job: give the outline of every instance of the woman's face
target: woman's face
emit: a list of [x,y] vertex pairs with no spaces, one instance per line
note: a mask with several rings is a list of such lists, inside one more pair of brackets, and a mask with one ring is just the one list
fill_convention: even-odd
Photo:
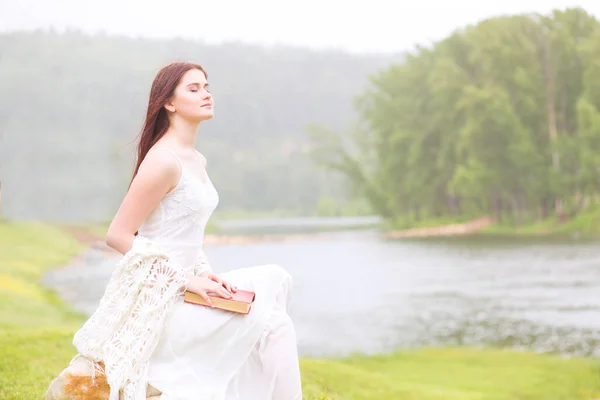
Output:
[[174,113],[187,120],[198,122],[209,119],[213,117],[213,101],[212,96],[208,90],[208,83],[205,75],[201,70],[194,68],[186,72],[183,76],[179,84],[176,88],[172,99],[165,107],[172,113]]

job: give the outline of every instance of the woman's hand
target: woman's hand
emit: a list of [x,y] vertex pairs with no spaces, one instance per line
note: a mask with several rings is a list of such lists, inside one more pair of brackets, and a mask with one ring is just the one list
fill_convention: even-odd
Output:
[[206,271],[208,272],[204,272],[199,276],[204,277],[205,277],[213,281],[223,285],[229,292],[234,293],[237,291],[237,288],[230,283],[226,281],[224,281],[219,275],[212,273],[214,272]]
[[223,298],[230,299],[232,296],[231,292],[222,284],[215,281],[205,276],[190,276],[187,286],[187,290],[194,293],[200,295],[211,307],[215,307],[214,306],[208,294],[209,293],[213,293]]

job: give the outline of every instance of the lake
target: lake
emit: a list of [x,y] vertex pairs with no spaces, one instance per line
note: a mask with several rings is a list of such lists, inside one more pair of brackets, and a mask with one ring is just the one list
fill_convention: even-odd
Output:
[[[296,325],[301,356],[341,356],[359,352],[370,354],[391,351],[405,347],[441,345],[503,346],[575,355],[600,356],[600,255],[598,242],[567,239],[454,238],[385,240],[373,229],[345,229],[343,224],[336,224],[335,231],[305,236],[298,240],[228,245],[206,245],[205,251],[217,273],[257,264],[276,263],[287,269],[294,279],[292,315]],[[116,261],[96,251],[90,251],[81,261],[68,268],[50,272],[44,279],[48,285],[57,289],[65,299],[87,314],[95,308]],[[291,224],[285,220],[279,224],[271,220],[269,224],[231,223],[228,228],[237,232],[281,233],[288,230],[298,233],[304,227],[312,233],[320,223]],[[332,221],[322,221],[324,225],[330,226]],[[361,225],[353,220],[351,226]],[[374,221],[364,220],[366,226]]]

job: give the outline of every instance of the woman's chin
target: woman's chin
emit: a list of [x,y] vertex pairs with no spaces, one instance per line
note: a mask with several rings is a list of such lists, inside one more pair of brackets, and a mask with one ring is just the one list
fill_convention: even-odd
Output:
[[212,119],[214,115],[214,114],[211,109],[209,113],[208,110],[206,111],[200,115],[197,116],[196,119],[199,123],[200,122],[207,120]]

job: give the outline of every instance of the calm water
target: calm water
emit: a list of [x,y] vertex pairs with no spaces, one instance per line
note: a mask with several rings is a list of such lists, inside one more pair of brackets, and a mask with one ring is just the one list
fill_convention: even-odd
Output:
[[[206,246],[206,252],[214,268],[220,272],[255,264],[276,263],[286,268],[294,277],[294,299],[292,315],[296,323],[300,350],[303,355],[343,355],[354,352],[376,353],[392,351],[400,347],[447,344],[506,346],[600,357],[600,251],[596,242],[489,239],[404,240],[400,241],[381,240],[373,230],[356,231],[339,231],[307,240],[224,246]],[[94,309],[114,266],[114,259],[103,261],[97,254],[89,254],[87,263],[51,273],[45,278],[48,284],[60,290],[65,298],[87,313]]]

